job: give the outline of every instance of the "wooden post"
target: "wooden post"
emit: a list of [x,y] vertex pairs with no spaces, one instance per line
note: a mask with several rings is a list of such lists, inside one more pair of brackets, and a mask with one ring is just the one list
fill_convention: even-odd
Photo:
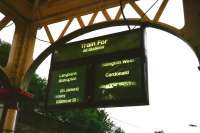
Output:
[[2,133],[14,133],[15,129],[15,127],[17,119],[17,115],[18,111],[17,108],[8,108],[6,111],[4,122],[3,126]]
[[[9,57],[8,62],[6,67],[4,68],[10,80],[12,85],[12,89],[14,89],[19,86],[22,79],[23,79],[24,75],[32,62],[32,58],[34,49],[35,39],[37,31],[36,27],[30,24],[26,23],[17,23],[16,26],[15,32],[12,44],[10,54],[9,52]],[[18,101],[14,98],[13,99],[9,99],[9,104],[8,102],[4,108],[5,112],[5,113],[2,132],[5,133],[14,133],[15,129],[15,126],[17,118],[18,110],[17,105]]]
[[14,86],[18,87],[18,86],[23,78],[24,75],[32,62],[33,59],[32,58],[33,54],[36,35],[37,31],[37,27],[29,24],[16,24],[16,27],[14,36],[11,49],[9,56],[8,62],[6,67],[5,68],[6,73],[7,73],[9,78]]

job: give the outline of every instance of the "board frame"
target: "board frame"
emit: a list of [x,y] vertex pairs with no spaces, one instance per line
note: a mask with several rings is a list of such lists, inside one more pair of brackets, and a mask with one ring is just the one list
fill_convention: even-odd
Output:
[[[123,56],[125,52],[133,52],[132,58],[133,57],[135,57],[140,56],[142,61],[141,68],[143,69],[142,78],[143,84],[142,82],[143,87],[141,88],[144,88],[142,94],[143,92],[144,97],[140,97],[139,99],[131,99],[134,101],[127,101],[127,100],[119,102],[107,101],[108,102],[102,101],[98,102],[94,102],[94,93],[92,90],[92,85],[85,85],[87,86],[86,93],[87,97],[83,103],[76,104],[78,103],[72,104],[65,104],[49,106],[48,103],[48,99],[50,90],[49,81],[51,80],[52,74],[51,72],[54,70],[61,69],[59,68],[66,67],[70,67],[70,65],[68,63],[72,61],[67,62],[65,61],[57,62],[55,66],[54,62],[54,58],[55,58],[54,52],[52,52],[52,56],[51,65],[49,73],[48,87],[47,91],[46,100],[46,109],[51,110],[62,110],[70,108],[79,108],[98,107],[113,107],[130,106],[149,105],[148,92],[148,81],[147,64],[147,60],[145,51],[144,40],[144,27],[142,27],[138,29],[141,30],[142,30],[141,41],[141,47],[136,50],[137,49],[132,49],[124,51],[122,51],[111,53],[104,55],[102,55],[101,60],[105,60],[109,57],[122,55]],[[98,38],[103,38],[106,36],[114,36],[118,34],[120,35],[121,34],[133,32],[135,31],[133,30],[129,31],[125,31],[121,32],[94,38],[90,39],[86,39],[87,41],[90,40]],[[73,65],[79,65],[82,60],[83,59],[77,59]],[[68,43],[68,45],[74,45],[80,42],[86,41],[84,40],[82,41],[75,42],[71,43]],[[92,65],[86,69],[88,71],[93,69],[94,65]],[[99,56],[95,56],[93,57],[89,57],[95,59]],[[60,48],[64,47],[63,46],[63,44],[59,46],[61,46]],[[95,64],[95,61],[91,63],[94,64]],[[88,82],[88,75],[87,77],[87,81]],[[93,75],[89,75],[90,77]],[[94,59],[89,59],[92,60]]]

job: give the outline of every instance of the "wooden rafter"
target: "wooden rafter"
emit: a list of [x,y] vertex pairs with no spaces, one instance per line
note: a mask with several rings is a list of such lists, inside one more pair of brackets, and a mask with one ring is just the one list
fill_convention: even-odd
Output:
[[54,42],[54,40],[49,29],[47,25],[45,25],[44,28],[48,37],[48,38],[51,44],[52,43]]
[[162,4],[161,5],[154,18],[154,21],[157,22],[158,22],[167,4],[169,0],[163,0]]
[[85,25],[81,17],[79,15],[77,18],[79,24],[81,28],[85,27]]
[[140,16],[143,20],[147,21],[151,21],[150,20],[148,17],[141,9],[135,2],[131,1],[130,2],[130,3],[135,10]]
[[95,19],[98,14],[98,12],[95,12],[92,16],[90,20],[88,25],[92,25],[93,24]]
[[[115,17],[115,20],[119,20],[121,15],[122,15],[121,9],[119,8],[117,13]],[[125,5],[122,5],[122,11],[125,7]]]
[[106,9],[103,9],[102,12],[107,21],[111,21],[112,20]]
[[59,37],[60,38],[62,38],[68,29],[73,20],[74,19],[69,19],[69,20],[65,26]]
[[10,17],[7,17],[7,16],[3,18],[0,22],[0,31],[11,21]]

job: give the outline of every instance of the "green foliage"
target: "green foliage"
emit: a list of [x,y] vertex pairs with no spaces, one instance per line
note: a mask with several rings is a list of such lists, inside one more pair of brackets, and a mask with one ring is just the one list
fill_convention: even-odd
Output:
[[113,132],[116,133],[126,133],[119,127]]
[[37,100],[39,102],[43,102],[45,97],[45,90],[47,87],[47,80],[45,79],[43,79],[36,74],[33,74],[31,81],[29,85],[28,91],[32,93],[34,96],[35,100]]
[[[80,128],[81,132],[82,133],[110,133],[112,132],[113,122],[109,119],[108,115],[104,110],[92,109],[85,109],[83,110],[78,110],[68,111],[60,113],[54,113],[53,115],[60,118],[60,119],[64,121],[69,122],[74,125]],[[73,133],[76,131],[72,131],[69,133]]]
[[0,65],[4,67],[5,66],[6,66],[8,59],[10,49],[11,45],[8,43],[0,40]]

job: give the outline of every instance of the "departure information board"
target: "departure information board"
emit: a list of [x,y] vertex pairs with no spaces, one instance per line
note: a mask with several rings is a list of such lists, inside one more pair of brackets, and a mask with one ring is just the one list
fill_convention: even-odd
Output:
[[147,76],[146,60],[143,39],[143,29],[137,29],[133,31],[127,31],[104,36],[98,37],[77,42],[69,43],[60,46],[53,54],[51,67],[49,76],[48,87],[47,107],[52,108],[82,107],[101,107],[120,106],[148,105]]
[[117,59],[107,62],[102,62],[97,64],[95,68],[96,68],[95,79],[95,91],[96,96],[95,97],[95,101],[106,101],[110,100],[114,101],[119,100],[126,100],[130,99],[136,95],[138,95],[138,89],[141,89],[141,85],[142,73],[141,66],[142,62],[140,58],[136,57],[125,57],[127,58],[122,58],[115,60]]
[[57,88],[50,91],[50,96],[52,96],[49,100],[49,105],[59,104],[63,104],[78,103],[82,102],[84,98],[85,83],[86,75],[86,67],[84,66],[80,66],[82,67],[68,68],[60,70],[53,71],[52,74],[53,75],[51,80],[54,81],[50,83],[51,88]]

